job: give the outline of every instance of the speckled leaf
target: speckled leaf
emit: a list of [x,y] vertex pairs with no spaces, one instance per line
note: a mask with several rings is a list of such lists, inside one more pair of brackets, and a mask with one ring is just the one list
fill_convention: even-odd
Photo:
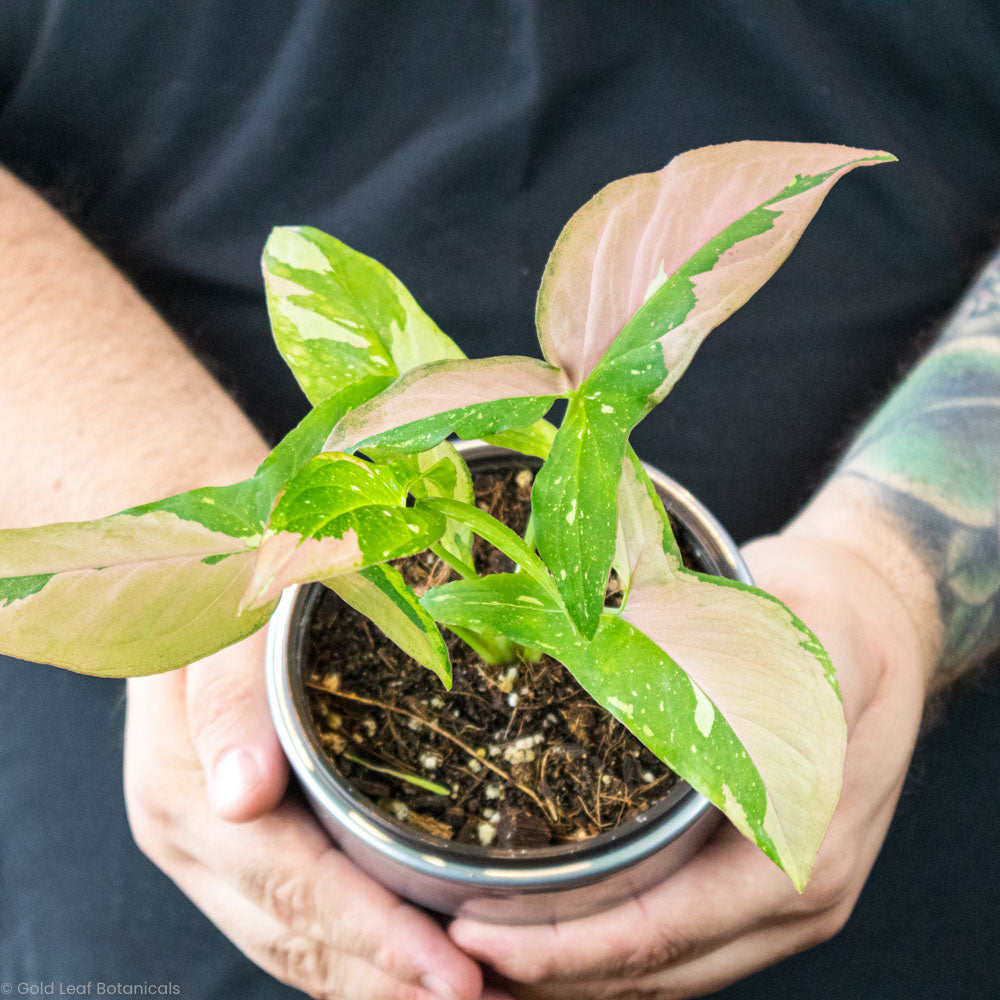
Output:
[[352,451],[370,445],[390,446],[401,451],[420,451],[432,447],[452,433],[470,440],[535,423],[564,391],[564,380],[559,370],[534,359],[518,357],[435,361],[411,370],[378,396],[346,416],[334,429],[325,446],[327,450]]
[[439,539],[445,530],[445,518],[433,510],[405,507],[406,485],[391,468],[342,453],[323,453],[308,463],[288,485],[276,503],[260,546],[252,581],[247,590],[245,605],[252,608],[275,600],[287,585],[323,579],[420,551]]
[[[163,672],[197,660],[254,632],[266,622],[274,607],[273,601],[241,616],[237,609],[253,569],[255,537],[238,537],[163,508],[139,514],[124,513],[93,521],[0,531],[0,651],[8,655],[96,675],[123,677]],[[224,487],[214,495],[204,490],[192,505],[194,510],[219,508],[218,525],[239,525],[239,514],[223,514]]]
[[262,263],[269,310],[276,343],[310,401],[317,404],[365,375],[397,376],[424,362],[464,356],[451,339],[440,331],[397,278],[381,264],[312,227],[280,227],[273,230],[265,246]]
[[674,770],[735,819],[736,824],[774,860],[783,861],[766,826],[768,795],[757,767],[724,716],[717,715],[708,697],[674,660],[633,624],[611,613],[605,613],[593,641],[584,640],[554,595],[523,574],[494,574],[478,579],[457,581],[431,589],[421,601],[431,616],[450,628],[504,636],[553,656],[565,665],[596,702],[610,712]]
[[[414,498],[443,497],[471,504],[475,501],[472,478],[464,459],[454,446],[445,441],[428,450],[412,454],[399,455],[394,449],[367,448],[366,452],[373,460],[393,463],[407,470],[409,492]],[[462,563],[471,563],[472,531],[460,522],[450,521],[439,543]]]
[[[615,547],[617,517],[615,497],[629,430],[629,414],[635,409],[628,397],[606,397],[615,403],[577,396],[571,399],[548,459],[537,475],[531,496],[538,551],[553,573],[572,616],[585,637],[592,637],[598,626],[604,603],[604,595]],[[614,406],[615,413],[599,414],[601,406]],[[621,423],[609,423],[618,417]]]
[[[688,716],[675,722],[671,742],[681,748],[691,746],[692,759],[681,763],[678,772],[724,810],[739,830],[752,839],[786,871],[798,889],[803,889],[840,794],[847,731],[835,674],[826,651],[806,625],[776,599],[754,587],[693,572],[679,566],[674,552],[664,551],[658,503],[627,465],[620,488],[632,494],[629,503],[633,558],[631,587],[620,616],[684,671],[690,688]],[[653,668],[651,677],[633,679],[627,714],[640,729],[661,710]],[[724,744],[738,746],[740,752],[717,758],[704,744],[721,724]],[[643,658],[629,654],[620,659],[633,674]],[[741,778],[739,762],[745,757],[753,767]]]
[[622,178],[606,186],[572,216],[560,235],[549,258],[538,295],[536,321],[545,358],[565,370],[572,386],[581,386],[620,334],[629,331],[615,351],[621,355],[653,341],[663,341],[659,355],[672,383],[707,332],[743,304],[765,282],[787,256],[834,182],[854,167],[895,159],[890,154],[835,145],[752,141],[704,147],[681,154],[660,171]]
[[546,460],[549,456],[556,432],[556,427],[547,420],[542,419],[527,427],[514,428],[491,435],[484,435],[482,440],[490,444]]
[[349,605],[370,619],[388,638],[419,663],[436,673],[447,688],[451,688],[451,666],[446,645],[434,620],[422,606],[415,593],[405,582],[399,571],[388,565],[376,565],[360,571],[327,579],[322,582],[337,594]]
[[557,434],[550,459],[536,483],[535,529],[539,551],[553,569],[575,621],[587,636],[596,630],[615,545],[617,481],[628,433],[673,386],[708,332],[743,304],[781,265],[835,181],[854,167],[894,159],[889,154],[818,144],[743,142],[694,150],[679,156],[660,172],[625,178],[607,186],[573,216],[556,242],[543,279],[535,315],[545,358],[562,367],[574,391],[568,417]]
[[421,604],[434,619],[447,626],[480,634],[503,637],[512,641],[549,654],[567,664],[588,645],[579,634],[553,591],[525,573],[510,574],[498,573],[478,578],[457,581],[432,588],[421,598]]

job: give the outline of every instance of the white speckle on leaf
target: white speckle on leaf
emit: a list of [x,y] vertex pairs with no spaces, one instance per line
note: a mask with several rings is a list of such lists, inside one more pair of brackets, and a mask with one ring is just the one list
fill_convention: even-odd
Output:
[[693,681],[692,686],[696,699],[695,724],[704,737],[709,737],[714,723],[715,711],[714,707],[709,699]]
[[607,414],[615,412],[614,407],[606,404],[602,404],[601,411],[603,414]]
[[566,515],[566,521],[570,526],[575,522],[577,502],[575,497],[571,502],[570,508]]
[[634,712],[634,705],[629,703],[625,703],[619,699],[613,696],[607,698],[609,704],[618,709],[626,715],[631,717]]
[[519,595],[516,599],[517,601],[531,604],[535,605],[542,606],[542,601],[532,596],[526,595]]

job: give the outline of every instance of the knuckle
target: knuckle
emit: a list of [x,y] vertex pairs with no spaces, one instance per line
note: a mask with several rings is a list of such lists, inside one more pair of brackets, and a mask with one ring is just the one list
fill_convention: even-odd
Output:
[[855,867],[853,859],[845,853],[838,853],[826,858],[821,865],[818,865],[806,890],[800,898],[802,905],[810,912],[823,912],[837,909],[853,898],[855,881]]
[[652,973],[674,964],[691,955],[695,949],[695,942],[683,934],[675,927],[667,926],[651,921],[647,926],[647,932],[641,941],[637,941],[630,952],[623,957],[620,969],[614,971],[620,975],[640,976]]
[[253,898],[257,899],[262,907],[281,924],[297,932],[306,932],[314,929],[315,919],[315,894],[310,879],[301,873],[277,869],[247,873],[248,889]]
[[819,943],[827,941],[839,934],[848,921],[853,910],[854,903],[852,899],[841,903],[829,911],[821,917],[819,932],[822,936]]
[[307,935],[293,933],[279,936],[269,944],[267,958],[279,977],[319,1000],[337,1000],[342,996],[343,976],[339,962],[321,942]]

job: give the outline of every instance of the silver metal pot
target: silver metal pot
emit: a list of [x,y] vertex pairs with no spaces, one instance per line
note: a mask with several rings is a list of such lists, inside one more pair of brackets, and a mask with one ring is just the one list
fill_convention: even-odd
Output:
[[[680,867],[699,849],[722,815],[686,783],[675,784],[660,803],[615,829],[579,843],[514,851],[458,844],[421,833],[376,809],[329,764],[311,722],[302,676],[311,615],[323,592],[321,583],[290,588],[285,592],[269,625],[267,645],[267,684],[272,715],[281,744],[320,821],[344,852],[362,869],[401,896],[434,911],[501,923],[533,923],[574,918],[607,909],[661,882]],[[706,508],[671,478],[647,465],[657,491],[706,572],[751,583],[750,574],[734,542]],[[474,470],[502,466],[513,456],[509,451],[478,443],[462,443],[461,449]]]

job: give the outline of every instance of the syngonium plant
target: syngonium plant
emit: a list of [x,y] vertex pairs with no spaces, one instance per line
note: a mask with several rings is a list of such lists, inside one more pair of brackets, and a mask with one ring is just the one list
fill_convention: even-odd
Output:
[[[846,738],[839,688],[830,660],[815,636],[783,604],[757,588],[684,568],[662,503],[627,441],[632,428],[666,396],[709,331],[744,303],[779,268],[834,183],[854,167],[895,159],[886,153],[819,144],[740,142],[689,151],[661,170],[613,181],[574,214],[555,243],[538,292],[536,320],[544,361],[526,357],[467,359],[385,267],[312,227],[277,227],[264,246],[263,268],[274,339],[313,407],[249,479],[231,486],[198,489],[97,520],[0,531],[0,648],[6,654],[103,676],[136,676],[178,668],[237,641],[264,626],[285,586],[320,580],[373,621],[395,643],[450,686],[451,668],[439,625],[447,626],[494,660],[518,647],[547,653],[564,664],[594,699],[707,798],[803,889],[840,793]],[[474,505],[470,472],[448,437],[486,440],[544,459],[533,488],[530,528],[524,539]],[[431,547],[461,578],[417,596],[390,561]],[[519,571],[479,577],[471,564],[473,533],[509,555]],[[625,587],[620,609],[604,606],[612,567]],[[558,431],[543,418],[558,398],[568,401]]]

